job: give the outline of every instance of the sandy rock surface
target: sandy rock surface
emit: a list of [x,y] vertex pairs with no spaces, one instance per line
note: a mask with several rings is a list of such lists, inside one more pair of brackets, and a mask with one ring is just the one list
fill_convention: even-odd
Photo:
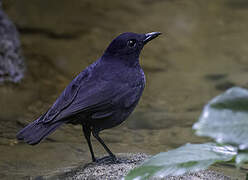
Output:
[[[132,153],[122,153],[117,155],[118,163],[113,164],[107,161],[99,163],[89,163],[70,170],[62,174],[57,175],[48,177],[49,176],[39,177],[40,180],[42,179],[57,180],[57,179],[62,180],[107,180],[105,179],[112,180],[119,180],[123,178],[130,170],[140,165],[143,161],[149,157],[149,155],[142,153],[130,154]],[[163,179],[170,180],[231,180],[233,179],[220,173],[210,170],[205,170],[207,171],[202,171],[195,173],[186,174],[182,176],[176,177],[167,177]]]

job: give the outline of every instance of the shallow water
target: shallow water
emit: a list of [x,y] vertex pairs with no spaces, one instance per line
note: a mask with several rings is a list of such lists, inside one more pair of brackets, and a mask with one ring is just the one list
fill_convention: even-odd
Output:
[[[135,111],[128,120],[118,127],[102,132],[102,137],[114,153],[131,152],[142,152],[153,154],[175,148],[188,142],[195,143],[205,142],[211,140],[195,136],[191,128],[199,116],[203,106],[208,100],[234,85],[248,87],[247,75],[248,71],[248,33],[248,2],[244,0],[221,0],[217,1],[193,0],[188,1],[176,0],[133,0],[119,1],[111,0],[104,2],[100,0],[93,1],[35,0],[31,3],[26,0],[18,1],[10,0],[4,4],[6,11],[19,29],[27,66],[26,78],[18,85],[8,84],[0,87],[0,152],[0,172],[1,178],[12,179],[28,178],[63,170],[81,163],[90,162],[90,156],[86,142],[82,135],[80,126],[64,126],[58,130],[46,140],[36,146],[30,146],[15,141],[15,135],[24,125],[33,120],[46,110],[71,80],[78,73],[100,56],[112,38],[125,31],[141,32],[159,31],[164,34],[146,46],[143,51],[140,59],[147,78],[147,85],[141,100]],[[243,173],[235,171],[232,167],[220,166],[219,169],[229,175],[242,179]],[[94,148],[97,155],[101,155],[105,153],[101,146],[93,139]]]

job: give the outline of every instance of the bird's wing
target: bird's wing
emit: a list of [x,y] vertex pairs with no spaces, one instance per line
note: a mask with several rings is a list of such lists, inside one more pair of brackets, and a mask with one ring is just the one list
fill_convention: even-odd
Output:
[[88,73],[87,68],[86,70],[82,72],[74,79],[72,81],[65,89],[62,93],[57,99],[49,110],[41,117],[39,121],[43,123],[51,122],[54,119],[58,116],[60,112],[67,108],[74,100],[77,95],[83,81],[88,75]]
[[93,82],[91,81],[83,87],[81,87],[76,97],[72,103],[59,114],[56,118],[58,120],[72,116],[82,112],[85,112],[92,115],[92,118],[103,118],[111,115],[114,111],[114,107],[119,98],[121,97],[124,92],[124,90],[126,85],[124,84],[118,83],[114,83],[107,81],[103,81]]
[[112,115],[116,111],[116,107],[120,106],[124,108],[128,108],[133,105],[137,103],[141,95],[144,88],[143,86],[130,87],[129,83],[122,83],[114,82],[116,83],[105,81],[101,81],[97,83],[91,83],[94,84],[92,88],[81,87],[77,96],[73,102],[65,109],[60,113],[56,119],[58,120],[72,116],[82,112],[89,114],[92,119],[100,119],[108,117]]
[[117,98],[123,94],[126,88],[127,84],[99,79],[89,78],[92,80],[83,80],[88,76],[86,71],[86,73],[80,74],[70,83],[48,111],[44,114],[42,118],[40,118],[42,123],[53,123],[59,121],[59,120],[68,118],[81,112],[86,112],[92,114],[96,118],[105,117],[111,115],[113,112],[113,107],[114,101],[118,101]]

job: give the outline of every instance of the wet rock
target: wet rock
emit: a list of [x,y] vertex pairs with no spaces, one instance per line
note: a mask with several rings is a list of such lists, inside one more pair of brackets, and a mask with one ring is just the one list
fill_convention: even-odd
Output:
[[236,9],[247,9],[248,7],[248,2],[245,0],[229,0],[225,2],[226,5]]
[[23,58],[22,58],[20,50],[20,43],[17,30],[13,23],[12,23],[4,12],[3,12],[1,4],[2,4],[1,0],[0,1],[0,83],[2,83],[5,81],[18,82],[23,78],[24,68]]
[[217,81],[223,79],[227,77],[227,74],[209,74],[205,76],[205,79],[213,81]]
[[137,166],[141,163],[147,158],[149,157],[149,156],[143,153],[132,154],[130,153],[121,153],[116,155],[119,162],[115,164],[109,163],[108,161],[99,163],[91,163],[77,167],[77,168],[63,174],[51,177],[44,177],[44,179],[55,180],[55,179],[66,180],[93,180],[91,179],[98,180],[118,180],[122,178],[124,176],[132,169]]
[[223,91],[235,86],[235,84],[234,83],[229,81],[224,81],[226,82],[222,82],[216,85],[215,87],[218,91],[219,90]]

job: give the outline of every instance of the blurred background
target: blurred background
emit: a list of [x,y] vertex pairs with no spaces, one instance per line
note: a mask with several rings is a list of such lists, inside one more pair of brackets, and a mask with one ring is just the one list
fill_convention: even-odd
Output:
[[[15,134],[28,123],[32,121],[45,112],[71,80],[86,67],[100,57],[111,40],[123,32],[147,33],[153,31],[158,31],[164,33],[144,48],[140,58],[140,62],[146,74],[147,84],[144,93],[138,106],[130,118],[118,127],[102,132],[102,137],[113,152],[117,153],[132,152],[144,152],[150,154],[154,154],[178,147],[188,142],[195,143],[210,141],[210,139],[197,137],[192,130],[192,125],[198,118],[204,105],[212,98],[233,86],[248,87],[247,75],[248,71],[248,0],[135,0],[127,0],[123,1],[113,0],[104,1],[100,0],[34,0],[30,1],[4,0],[3,9],[16,26],[19,32],[23,55],[25,59],[26,70],[24,78],[19,84],[5,83],[0,85],[0,177],[8,179],[24,179],[61,171],[67,168],[91,161],[90,154],[80,126],[66,125],[59,129],[52,135],[40,144],[36,146],[30,146],[16,141]],[[106,153],[101,146],[93,138],[93,145],[97,155],[101,156]],[[218,167],[228,175],[233,175],[234,168],[224,167]]]

